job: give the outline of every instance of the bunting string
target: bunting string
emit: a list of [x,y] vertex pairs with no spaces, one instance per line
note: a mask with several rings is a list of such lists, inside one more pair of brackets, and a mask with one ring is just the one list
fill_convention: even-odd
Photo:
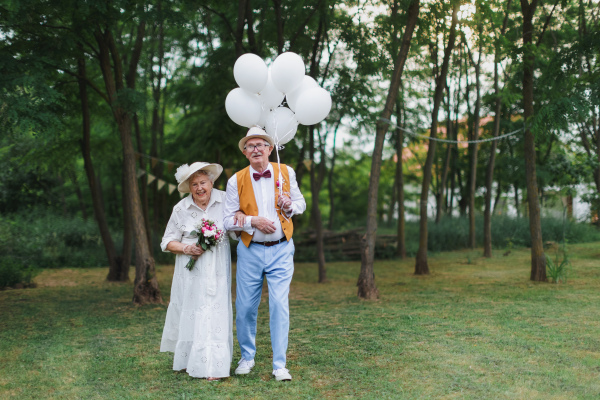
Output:
[[[137,170],[137,177],[138,179],[145,175],[147,176],[147,184],[150,185],[156,180],[158,190],[165,188],[170,196],[177,188],[177,185],[168,182],[162,179],[158,178],[154,175],[139,168]],[[154,168],[159,162],[167,165],[167,169],[170,173],[174,167],[184,163],[177,163],[172,161],[159,158],[148,155],[142,153],[136,152],[135,154],[136,158],[143,157],[150,160],[151,167]],[[180,197],[184,197],[184,194],[180,193]]]
[[410,136],[417,138],[426,139],[432,141],[442,142],[445,143],[458,144],[462,143],[471,144],[488,142],[496,140],[500,140],[504,138],[512,136],[524,130],[524,127],[518,129],[508,133],[494,137],[487,138],[476,140],[453,140],[434,137],[427,135],[419,134],[410,130],[401,127],[392,122],[391,120],[383,118],[379,118],[379,120],[390,125],[394,129],[398,129],[406,133]]

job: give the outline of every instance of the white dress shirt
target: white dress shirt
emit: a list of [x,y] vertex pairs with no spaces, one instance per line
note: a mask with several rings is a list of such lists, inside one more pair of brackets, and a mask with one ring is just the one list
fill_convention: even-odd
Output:
[[[235,231],[244,231],[249,234],[254,235],[252,240],[261,242],[266,241],[275,241],[281,239],[284,235],[280,221],[275,206],[275,185],[273,181],[280,178],[274,175],[273,167],[270,163],[267,169],[271,171],[271,178],[262,177],[257,181],[253,179],[253,174],[257,172],[250,166],[250,175],[256,203],[258,208],[258,216],[266,218],[273,222],[276,229],[274,233],[270,234],[265,234],[259,230],[255,230],[251,225],[252,216],[247,217],[244,227],[241,228],[233,223],[234,214],[239,210],[240,205],[237,182],[237,173],[232,176],[228,181],[226,192],[224,227],[228,230]],[[289,175],[290,191],[289,195],[292,201],[292,207],[290,213],[284,212],[289,219],[294,215],[303,213],[306,208],[306,203],[302,194],[299,189],[295,172],[291,167],[287,166]]]

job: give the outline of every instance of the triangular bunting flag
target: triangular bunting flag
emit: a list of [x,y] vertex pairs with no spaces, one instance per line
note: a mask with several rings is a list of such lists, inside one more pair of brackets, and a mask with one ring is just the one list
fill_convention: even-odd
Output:
[[305,168],[306,166],[306,169],[310,171],[312,163],[312,160],[308,159],[306,159],[303,161]]
[[179,191],[180,198],[182,198],[186,195],[184,193],[180,192]]
[[158,184],[157,182],[158,187],[158,190],[162,189],[162,187],[167,183],[164,180],[160,179],[158,179]]
[[151,164],[152,168],[155,168],[156,164],[157,166],[158,160],[158,159],[153,157],[151,160]]
[[135,157],[136,161],[139,161],[140,157],[140,154],[139,153],[135,153]]
[[232,176],[233,172],[233,168],[226,168],[225,171],[226,175],[228,179]]
[[176,164],[172,162],[168,162],[167,165],[167,169],[170,173],[171,172],[175,165]]
[[168,193],[171,194],[172,194],[172,192],[176,189],[176,185],[170,184],[168,184]]
[[155,176],[149,173],[147,175],[148,177],[147,184],[149,184],[153,182],[156,178]]
[[137,174],[137,178],[139,178],[145,174],[147,172],[143,170],[139,168],[138,167]]

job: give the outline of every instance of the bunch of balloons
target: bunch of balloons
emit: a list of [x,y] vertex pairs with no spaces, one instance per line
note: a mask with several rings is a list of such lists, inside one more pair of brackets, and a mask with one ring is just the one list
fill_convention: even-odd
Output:
[[[328,91],[320,87],[312,77],[305,75],[305,66],[300,56],[292,52],[287,52],[278,56],[269,68],[259,56],[250,53],[240,56],[234,66],[234,78],[240,87],[232,90],[227,96],[225,105],[228,116],[237,124],[245,127],[260,126],[272,137],[276,145],[280,146],[292,140],[299,124],[306,125],[313,125],[322,121],[329,113],[332,104],[331,97]],[[287,107],[281,106],[285,97]]]

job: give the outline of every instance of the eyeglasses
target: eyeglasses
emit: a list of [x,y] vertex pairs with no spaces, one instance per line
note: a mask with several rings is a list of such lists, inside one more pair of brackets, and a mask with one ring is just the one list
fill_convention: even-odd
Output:
[[255,150],[262,151],[262,150],[267,148],[271,146],[269,145],[261,143],[260,144],[252,145],[247,145],[243,148],[246,150],[250,150],[250,152],[254,152]]

